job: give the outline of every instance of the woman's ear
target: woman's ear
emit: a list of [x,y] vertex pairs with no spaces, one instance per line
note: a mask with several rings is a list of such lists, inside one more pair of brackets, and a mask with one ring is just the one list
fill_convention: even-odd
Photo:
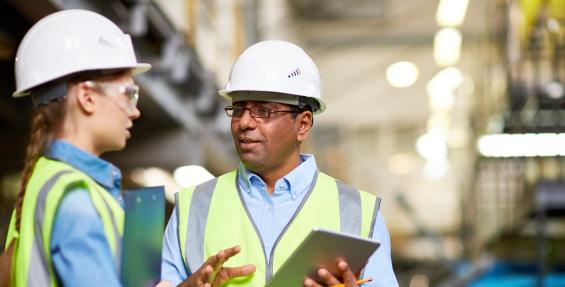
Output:
[[311,129],[313,125],[313,113],[310,111],[304,111],[297,115],[297,119],[296,123],[297,127],[297,139],[300,143],[301,142],[305,141],[309,135]]
[[73,98],[74,98],[77,105],[81,110],[87,114],[92,114],[96,109],[97,103],[99,100],[99,98],[95,97],[95,93],[93,89],[88,86],[86,82],[81,82],[74,85],[69,89]]

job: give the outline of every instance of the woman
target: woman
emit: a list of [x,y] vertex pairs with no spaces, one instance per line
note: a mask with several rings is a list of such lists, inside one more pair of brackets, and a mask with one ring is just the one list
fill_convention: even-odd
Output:
[[141,115],[136,106],[139,88],[134,84],[132,75],[150,70],[150,65],[137,62],[129,36],[108,19],[98,14],[82,10],[66,10],[49,15],[38,22],[28,31],[18,49],[16,60],[16,90],[14,97],[31,96],[34,107],[32,118],[30,139],[27,149],[22,181],[8,233],[7,248],[3,255],[0,270],[5,273],[1,285],[22,286],[119,286],[120,252],[124,213],[121,204],[120,186],[121,176],[119,169],[99,157],[102,153],[124,149],[133,121]]

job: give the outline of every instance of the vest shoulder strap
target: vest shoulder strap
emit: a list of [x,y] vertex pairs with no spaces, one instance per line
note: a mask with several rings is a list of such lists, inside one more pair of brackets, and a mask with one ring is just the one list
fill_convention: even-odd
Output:
[[[231,173],[226,174],[226,175],[216,178],[204,183],[178,192],[175,196],[175,203],[178,228],[179,243],[184,263],[187,271],[194,272],[203,264],[204,252],[202,243],[204,239],[206,224],[208,217],[208,213],[213,194],[217,183],[220,178],[230,175]],[[188,253],[192,256],[187,256]]]

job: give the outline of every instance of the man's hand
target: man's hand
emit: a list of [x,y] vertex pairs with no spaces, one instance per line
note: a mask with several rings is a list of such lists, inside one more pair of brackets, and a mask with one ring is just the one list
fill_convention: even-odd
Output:
[[[355,287],[359,286],[356,282],[357,278],[348,265],[346,261],[340,260],[337,264],[340,274],[335,275],[330,273],[327,269],[321,268],[317,271],[318,277],[326,284],[321,285],[312,279],[308,277],[304,280],[303,287],[317,287],[338,285],[348,287]],[[343,283],[336,278],[339,277],[343,279]]]
[[223,267],[223,264],[230,258],[240,252],[241,248],[238,246],[234,246],[234,247],[220,251],[216,255],[209,257],[201,267],[186,280],[176,287],[212,287],[221,286],[232,278],[241,277],[249,275],[255,271],[255,266],[250,264],[237,267]]

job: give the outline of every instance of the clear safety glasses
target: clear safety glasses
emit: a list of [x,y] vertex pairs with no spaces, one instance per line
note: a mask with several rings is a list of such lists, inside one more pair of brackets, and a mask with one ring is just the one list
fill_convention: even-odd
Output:
[[[89,81],[85,81],[87,86],[96,90],[101,93],[106,94],[115,95],[115,91],[119,94],[125,96],[125,101],[123,100],[116,101],[117,104],[128,113],[135,111],[139,98],[139,86],[134,84],[119,84],[112,82],[105,82]],[[115,99],[117,97],[111,97]]]

